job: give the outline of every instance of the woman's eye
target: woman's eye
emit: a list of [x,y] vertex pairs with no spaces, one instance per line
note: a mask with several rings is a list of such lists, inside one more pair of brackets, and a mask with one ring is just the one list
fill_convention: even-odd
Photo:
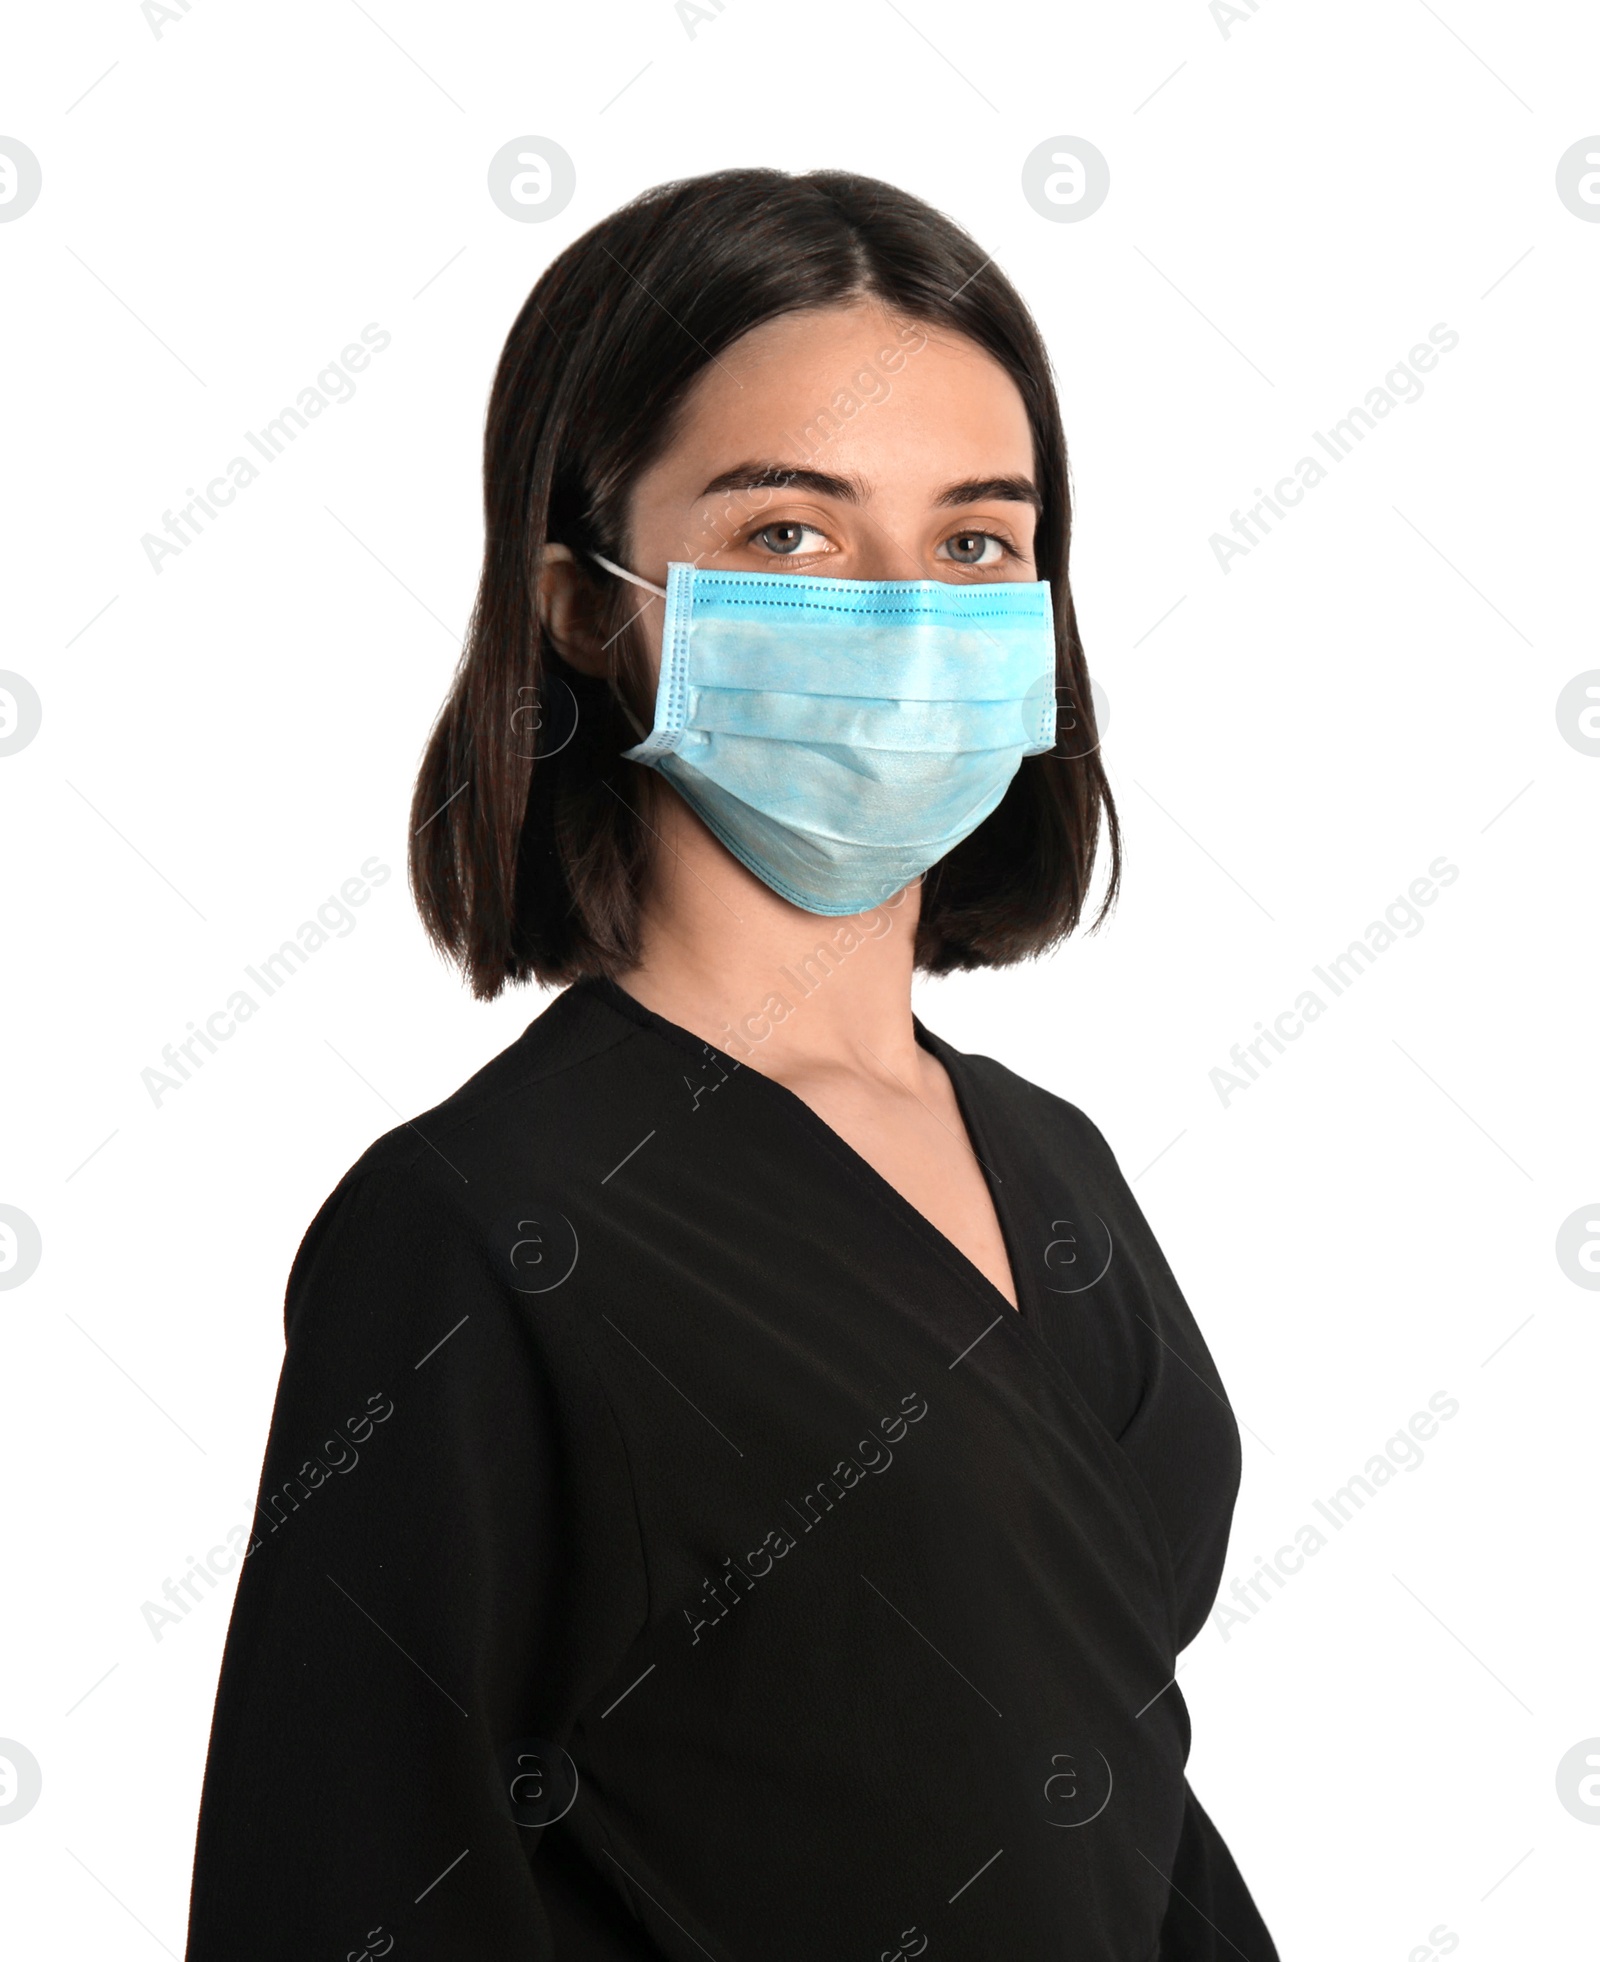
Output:
[[[816,528],[796,522],[780,522],[766,526],[753,535],[752,541],[776,556],[794,556],[817,550],[826,544],[824,537]],[[807,545],[807,538],[817,540],[819,544]]]
[[999,563],[1006,553],[1006,545],[997,535],[974,531],[955,534],[940,547],[941,554],[960,564],[979,566]]

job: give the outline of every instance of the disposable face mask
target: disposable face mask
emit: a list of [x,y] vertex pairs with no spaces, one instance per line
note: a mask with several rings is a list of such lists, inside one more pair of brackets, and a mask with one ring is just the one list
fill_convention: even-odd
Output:
[[1025,756],[1048,752],[1056,742],[1056,648],[1047,582],[858,581],[671,565],[665,590],[594,554],[606,570],[667,600],[653,727],[624,755],[664,775],[725,847],[770,888],[806,912],[836,917],[870,910],[919,877],[974,831],[997,806]]

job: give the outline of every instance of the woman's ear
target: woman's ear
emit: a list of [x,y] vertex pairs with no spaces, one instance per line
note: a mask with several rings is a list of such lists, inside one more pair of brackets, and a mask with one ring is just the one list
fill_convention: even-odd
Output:
[[599,678],[608,672],[601,631],[602,599],[598,584],[565,544],[549,542],[541,548],[536,596],[539,617],[561,657],[577,671]]

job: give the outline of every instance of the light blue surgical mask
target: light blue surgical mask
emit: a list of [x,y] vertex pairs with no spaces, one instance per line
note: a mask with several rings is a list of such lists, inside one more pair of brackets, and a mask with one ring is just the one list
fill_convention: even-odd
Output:
[[666,610],[653,725],[626,755],[666,777],[727,849],[776,893],[807,912],[836,917],[868,911],[918,878],[975,830],[996,808],[1025,756],[1047,752],[1056,742],[1056,651],[1050,589],[1047,582],[861,581],[671,565],[665,590],[595,554],[607,571],[666,598]]

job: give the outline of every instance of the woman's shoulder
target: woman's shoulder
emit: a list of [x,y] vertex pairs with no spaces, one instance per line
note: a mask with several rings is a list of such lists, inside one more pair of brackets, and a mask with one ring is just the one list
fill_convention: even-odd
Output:
[[579,986],[554,997],[518,1037],[441,1101],[382,1133],[352,1162],[321,1203],[295,1254],[286,1300],[286,1321],[292,1330],[298,1304],[328,1291],[323,1284],[360,1274],[367,1284],[381,1276],[398,1313],[409,1300],[475,1281],[491,1285],[510,1276],[513,1287],[531,1257],[531,1235],[541,1236],[548,1260],[558,1258],[563,1199],[572,1176],[574,1135],[617,1090],[617,1052],[635,1036],[634,1027]]
[[960,1050],[941,1040],[938,1047],[980,1088],[986,1106],[1010,1127],[1016,1129],[1055,1155],[1065,1152],[1089,1166],[1121,1176],[1115,1153],[1099,1125],[1075,1102],[986,1053]]
[[613,1076],[614,1053],[636,1037],[635,1026],[609,1009],[601,997],[581,984],[563,990],[541,1009],[521,1035],[470,1075],[444,1099],[378,1136],[347,1170],[336,1192],[349,1184],[415,1190],[418,1199],[449,1192],[452,1174],[457,1185],[470,1185],[474,1170],[484,1176],[499,1153],[514,1149],[524,1163],[545,1158],[558,1167],[574,1121],[597,1091],[600,1078]]

